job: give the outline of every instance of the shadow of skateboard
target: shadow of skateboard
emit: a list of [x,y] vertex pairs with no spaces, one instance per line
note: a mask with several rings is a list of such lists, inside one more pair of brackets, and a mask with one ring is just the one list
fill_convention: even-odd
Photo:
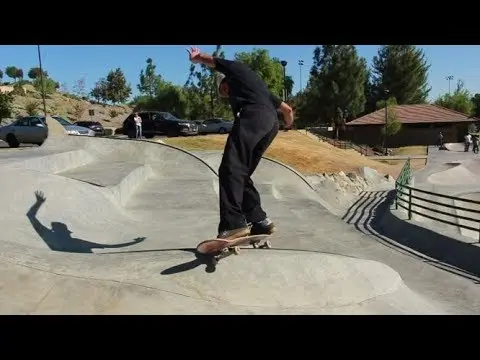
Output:
[[198,244],[196,248],[196,252],[203,257],[209,257],[209,261],[211,265],[215,266],[219,261],[221,259],[233,254],[238,255],[240,254],[240,246],[245,245],[250,245],[254,248],[271,248],[271,243],[269,239],[267,239],[273,235],[265,234],[260,235],[251,235],[238,238],[233,240],[217,239],[212,239],[206,240]]

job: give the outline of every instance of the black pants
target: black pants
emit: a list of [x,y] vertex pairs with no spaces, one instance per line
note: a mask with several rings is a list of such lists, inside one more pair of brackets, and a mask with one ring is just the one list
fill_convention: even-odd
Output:
[[240,116],[236,118],[231,132],[228,137],[219,169],[220,222],[218,228],[218,232],[245,227],[247,222],[257,222],[266,219],[266,212],[262,209],[260,196],[253,183],[251,176],[257,167],[263,155],[278,133],[279,127],[278,117],[274,111],[266,107],[255,106],[241,112]]

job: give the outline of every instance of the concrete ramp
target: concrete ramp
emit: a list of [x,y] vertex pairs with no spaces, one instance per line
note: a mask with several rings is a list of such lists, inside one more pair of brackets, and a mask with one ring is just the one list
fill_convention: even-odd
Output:
[[470,185],[478,183],[478,178],[480,175],[480,159],[471,159],[448,164],[444,164],[449,167],[448,169],[431,174],[427,179],[429,183],[437,185],[444,185],[448,186],[455,185],[461,186],[462,185]]
[[378,262],[331,255],[290,251],[276,251],[249,250],[249,254],[234,257],[222,263],[221,269],[211,273],[204,272],[204,265],[199,264],[184,252],[174,251],[155,254],[99,255],[93,257],[65,256],[58,258],[53,254],[41,253],[45,263],[41,263],[27,250],[22,253],[11,251],[7,262],[3,253],[0,261],[2,294],[15,294],[16,301],[11,301],[9,296],[0,296],[0,313],[51,314],[369,314],[376,313],[399,314],[443,314],[440,310],[406,288],[398,274],[390,268]]
[[244,249],[241,255],[223,259],[213,273],[192,251],[199,242],[215,235],[218,221],[218,179],[215,172],[220,154],[213,154],[205,160],[187,152],[166,145],[140,141],[77,137],[66,137],[59,143],[52,142],[37,149],[35,156],[3,158],[0,200],[4,210],[0,222],[2,233],[0,240],[0,313],[45,314],[200,314],[403,314],[440,314],[446,311],[408,289],[397,272],[381,262],[320,252],[319,248],[327,249],[365,241],[361,234],[330,214],[312,188],[301,176],[282,164],[268,160],[262,161],[255,176],[265,207],[280,229],[272,240],[274,249]]
[[[256,187],[264,196],[268,196],[278,201],[287,201],[301,198],[304,200],[312,201],[332,213],[336,212],[335,207],[316,192],[314,186],[301,174],[289,166],[271,158],[264,157],[252,177]],[[223,155],[221,151],[206,151],[204,152],[195,152],[195,154],[205,161],[217,172]]]
[[448,151],[459,152],[464,152],[465,148],[464,143],[446,143],[445,146]]

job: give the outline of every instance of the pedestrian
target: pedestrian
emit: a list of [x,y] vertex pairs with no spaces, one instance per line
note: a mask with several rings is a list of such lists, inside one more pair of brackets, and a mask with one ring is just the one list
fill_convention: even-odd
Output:
[[472,151],[477,154],[479,151],[479,137],[476,135],[475,134],[472,138],[473,143],[473,147]]
[[465,152],[468,152],[471,144],[472,142],[472,138],[470,134],[471,133],[467,133],[465,136]]
[[139,112],[136,112],[134,118],[136,129],[136,137],[137,139],[141,139],[143,137],[142,130],[142,120],[138,113]]
[[234,124],[226,142],[221,163],[219,167],[219,196],[220,218],[217,237],[229,240],[248,235],[271,234],[275,231],[275,225],[267,216],[266,212],[262,209],[260,196],[251,178],[263,155],[278,133],[279,125],[277,109],[284,115],[286,128],[290,128],[293,123],[293,111],[290,106],[272,94],[260,76],[242,62],[224,59],[203,53],[195,46],[188,50],[190,62],[207,65],[218,72],[218,92],[220,97],[228,98],[234,117]]

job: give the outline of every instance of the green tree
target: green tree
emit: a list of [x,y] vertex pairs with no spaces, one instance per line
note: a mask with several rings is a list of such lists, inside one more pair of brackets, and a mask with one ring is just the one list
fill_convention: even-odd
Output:
[[149,96],[141,96],[136,98],[134,110],[136,111],[145,110],[152,110],[169,112],[180,118],[184,118],[188,116],[188,101],[185,93],[182,87],[168,83],[164,83],[162,87],[153,98]]
[[382,129],[383,141],[383,146],[387,152],[388,143],[387,142],[389,137],[395,135],[400,131],[402,127],[402,123],[398,119],[396,113],[395,108],[398,104],[394,97],[390,97],[387,101],[381,99],[377,104],[377,109],[385,109],[386,105],[386,114],[385,125]]
[[292,98],[292,94],[294,83],[294,81],[292,77],[288,75],[286,75],[285,78],[285,87],[287,94],[287,100],[291,101],[290,100],[291,96]]
[[418,104],[426,102],[431,89],[428,85],[428,73],[430,66],[425,57],[423,50],[417,48],[413,45],[382,45],[378,52],[378,55],[373,58],[373,80],[375,96],[377,101],[381,100],[388,89],[390,95],[396,98],[398,104]]
[[3,78],[4,73],[2,72],[4,71],[0,70],[0,84]]
[[108,100],[107,89],[108,85],[106,79],[102,78],[98,80],[93,88],[90,93],[90,96],[97,100],[98,103],[103,102],[107,102]]
[[[41,69],[38,67],[32,67],[28,72],[28,74],[27,74],[30,79],[34,80],[41,77]],[[43,76],[44,78],[48,77],[48,73],[44,70],[43,72]]]
[[472,97],[471,101],[474,105],[474,109],[473,116],[476,117],[480,117],[480,94],[478,93],[477,93]]
[[22,69],[18,68],[16,74],[16,78],[22,80],[23,80],[24,74]]
[[372,74],[370,68],[367,72],[367,74],[364,86],[365,98],[366,99],[365,106],[364,110],[361,115],[369,114],[370,113],[371,113],[378,109],[376,108],[377,102],[374,84],[373,85],[372,78]]
[[123,72],[120,68],[116,68],[115,70],[111,70],[108,74],[106,78],[106,93],[107,99],[113,103],[113,104],[122,103],[126,101],[130,95],[132,90],[130,84],[127,83],[125,76]]
[[[188,107],[188,117],[191,119],[204,119],[210,117],[231,117],[231,113],[226,100],[219,97],[217,89],[217,78],[218,74],[210,68],[202,64],[191,64],[189,76],[184,86],[183,90],[186,96]],[[224,58],[224,53],[222,50],[221,45],[217,45],[215,50],[212,55],[217,57]]]
[[[284,87],[283,68],[278,58],[270,57],[268,50],[255,48],[250,52],[244,52],[236,53],[234,57],[237,60],[246,64],[261,77],[273,94],[277,96],[282,97]],[[289,80],[285,79],[286,86],[291,82],[291,88],[293,88],[293,78]]]
[[16,82],[16,81],[18,77],[18,68],[14,66],[8,66],[5,68],[5,72],[8,77],[11,78]]
[[13,104],[14,98],[13,94],[0,92],[0,123],[4,118],[8,118],[11,117],[13,110]]
[[313,65],[311,71],[311,77],[307,86],[305,106],[298,116],[312,116],[309,123],[318,121],[335,126],[337,136],[349,118],[354,118],[364,110],[365,102],[365,83],[368,74],[366,60],[358,55],[356,48],[352,45],[326,45],[315,48]]
[[147,64],[144,72],[143,68],[140,73],[140,82],[137,87],[141,94],[144,94],[152,98],[155,96],[157,88],[161,80],[161,77],[155,74],[156,65],[154,64],[152,59],[148,58],[146,61]]
[[458,80],[456,90],[451,94],[447,93],[437,98],[434,103],[439,106],[460,112],[470,116],[474,113],[475,107],[472,97],[469,91],[464,87],[464,83],[462,80]]
[[46,77],[43,78],[44,88],[42,86],[42,78],[38,77],[33,81],[33,85],[36,90],[43,94],[43,89],[44,91],[45,89],[45,94],[52,94],[56,92],[56,91],[60,86],[60,84],[54,80],[50,78]]

